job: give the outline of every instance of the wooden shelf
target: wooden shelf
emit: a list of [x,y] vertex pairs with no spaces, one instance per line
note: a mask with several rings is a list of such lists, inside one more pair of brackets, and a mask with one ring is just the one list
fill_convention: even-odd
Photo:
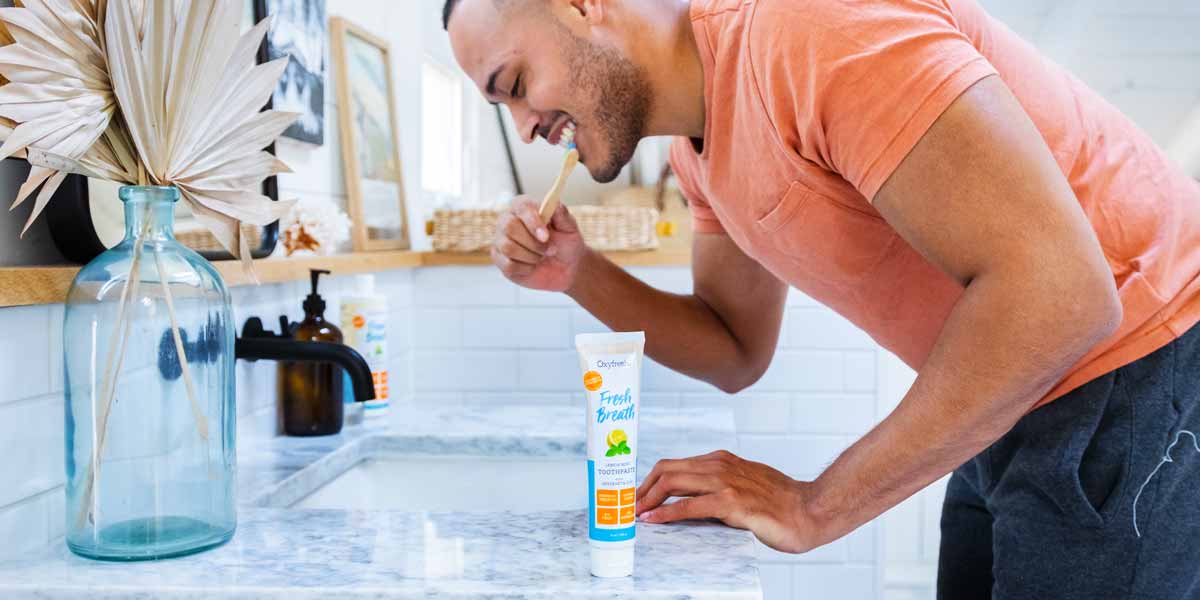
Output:
[[[691,261],[690,251],[673,250],[661,250],[626,252],[604,252],[605,256],[620,266],[628,267],[651,266],[683,266],[690,265]],[[422,254],[421,266],[429,267],[440,266],[473,265],[491,265],[490,255],[483,253],[453,253],[429,252]]]
[[[319,257],[310,257],[279,259],[266,259],[255,262],[255,270],[260,282],[266,284],[308,279],[310,269],[326,269],[337,275],[343,275],[384,271],[388,270],[418,267],[422,265],[422,253],[409,251],[386,251],[357,253]],[[251,280],[244,272],[240,263],[236,261],[219,261],[214,263],[228,286],[233,287],[252,284]]]
[[[488,255],[481,253],[464,254],[402,251],[356,253],[323,257],[309,257],[285,259],[267,259],[254,262],[260,283],[266,284],[308,279],[309,269],[327,269],[338,275],[364,273],[409,268],[492,264]],[[25,306],[60,303],[64,301],[70,285],[80,268],[76,266],[54,266],[50,267],[0,267],[0,307]],[[672,249],[640,252],[613,252],[604,254],[619,265],[627,267],[658,266],[685,266],[690,264],[690,252]],[[214,263],[228,286],[233,287],[251,284],[250,279],[243,273],[240,263],[235,261],[219,261]]]
[[22,306],[59,303],[64,302],[71,283],[79,271],[79,267],[68,266],[58,267],[16,267],[0,268],[0,307]]

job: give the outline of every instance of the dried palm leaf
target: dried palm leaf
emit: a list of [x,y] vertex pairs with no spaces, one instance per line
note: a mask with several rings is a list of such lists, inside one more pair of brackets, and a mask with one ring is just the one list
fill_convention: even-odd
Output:
[[291,208],[260,193],[262,180],[289,169],[265,150],[299,115],[277,111],[261,111],[288,62],[285,58],[256,66],[254,57],[269,24],[265,20],[243,35],[239,35],[242,5],[236,2],[159,2],[88,0],[27,0],[22,7],[0,9],[0,43],[8,36],[15,42],[0,48],[0,75],[10,82],[0,87],[0,158],[25,155],[34,166],[12,205],[16,207],[40,189],[25,229],[37,218],[67,171],[137,185],[140,162],[150,183],[176,186],[200,222],[252,272],[247,237],[241,234],[241,225],[263,226],[283,216]]
[[[127,181],[136,170],[126,137],[119,128],[112,128],[118,107],[108,73],[103,32],[103,0],[26,0],[21,7],[0,8],[4,37],[14,42],[0,48],[0,73],[7,82],[0,89],[0,133],[5,141],[0,147],[0,158],[24,155],[27,149],[36,148],[67,160],[93,164],[107,176]],[[34,164],[26,182],[19,190],[11,208],[18,206],[40,187],[33,209],[22,233],[33,223],[65,176],[61,169]]]
[[113,2],[109,6],[104,30],[109,44],[109,75],[131,138],[152,182],[176,186],[196,216],[230,252],[249,262],[250,252],[246,236],[241,235],[240,223],[262,226],[279,219],[290,209],[290,203],[276,202],[259,192],[263,180],[289,169],[265,149],[297,118],[298,114],[262,110],[287,64],[286,57],[257,66],[254,58],[268,24],[265,20],[244,35],[239,35],[240,2],[147,2],[142,27],[132,3]]

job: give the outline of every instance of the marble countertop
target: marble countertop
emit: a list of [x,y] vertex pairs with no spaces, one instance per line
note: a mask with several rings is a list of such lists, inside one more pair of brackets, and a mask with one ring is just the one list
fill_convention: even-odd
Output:
[[[451,598],[762,598],[750,533],[700,521],[670,525],[638,525],[635,576],[622,579],[600,579],[589,576],[586,510],[544,511],[519,514],[298,509],[289,507],[364,458],[380,454],[548,456],[583,456],[584,420],[576,407],[492,406],[410,410],[389,420],[401,426],[349,426],[341,435],[318,438],[255,438],[244,434],[239,441],[239,525],[233,540],[220,548],[188,557],[154,562],[119,564],[92,561],[73,556],[61,541],[30,557],[0,563],[0,599],[211,598],[422,598],[432,596]],[[639,476],[643,476],[658,458],[694,455],[736,445],[732,415],[725,409],[646,410],[640,416]]]

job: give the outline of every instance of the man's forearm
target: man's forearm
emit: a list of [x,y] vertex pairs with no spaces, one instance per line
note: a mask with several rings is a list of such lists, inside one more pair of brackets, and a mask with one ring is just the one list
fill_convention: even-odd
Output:
[[589,251],[580,266],[575,282],[567,292],[580,306],[616,331],[642,330],[646,332],[646,354],[669,368],[721,387],[728,370],[737,368],[742,350],[736,338],[711,308],[696,296],[667,293],[653,288],[629,274],[597,252]]
[[1050,290],[1022,277],[982,277],[971,283],[950,316],[935,347],[911,389],[894,412],[858,442],[849,448],[815,481],[804,512],[829,542],[864,524],[975,456],[1007,432],[1084,354],[1114,330],[1119,320],[1119,304],[1114,311],[1111,302],[1087,297],[1086,290]]

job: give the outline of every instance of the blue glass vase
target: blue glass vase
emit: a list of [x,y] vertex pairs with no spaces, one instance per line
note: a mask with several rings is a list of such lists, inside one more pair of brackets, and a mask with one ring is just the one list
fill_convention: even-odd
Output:
[[100,560],[149,560],[185,555],[215,547],[230,539],[235,531],[235,425],[234,334],[229,294],[217,270],[173,237],[174,211],[180,193],[173,187],[126,186],[118,193],[124,205],[126,231],[123,241],[82,268],[68,292],[64,325],[66,480],[66,543],[75,554]]

